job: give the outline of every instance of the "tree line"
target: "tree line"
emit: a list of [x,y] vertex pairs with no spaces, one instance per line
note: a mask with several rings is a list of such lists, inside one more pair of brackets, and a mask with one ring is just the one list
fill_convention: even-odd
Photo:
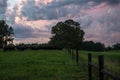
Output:
[[107,47],[103,44],[105,43],[91,41],[83,41],[81,47],[78,49],[82,50],[93,51],[103,51],[116,50],[120,50],[120,43],[112,44],[114,45],[108,46]]
[[104,47],[106,46],[102,43],[101,42],[85,41],[84,42],[84,37],[85,33],[83,29],[82,31],[80,24],[77,22],[71,19],[69,19],[63,22],[59,22],[54,26],[53,26],[51,31],[52,37],[51,37],[49,42],[46,44],[27,44],[21,43],[17,45],[14,45],[13,42],[14,38],[12,37],[14,34],[13,28],[11,26],[7,25],[7,24],[4,20],[0,20],[0,47],[4,49],[5,50],[9,49],[12,50],[16,49],[23,50],[28,49],[28,48],[36,50],[41,49],[60,49],[64,48],[69,49],[75,49],[91,51],[97,51],[114,50],[120,50],[120,43],[118,43],[108,47]]
[[[7,49],[10,50],[18,50],[23,51],[28,49],[37,50],[43,49],[56,50],[62,50],[64,47],[52,45],[48,43],[43,44],[33,43],[29,44],[19,43],[20,44],[12,45],[14,44],[10,44],[6,47],[6,51]],[[87,41],[83,41],[81,45],[78,49],[80,50],[93,51],[105,51],[116,50],[120,50],[120,43],[117,43],[111,46],[105,47],[105,45],[103,43],[99,42]],[[2,48],[1,46],[0,48]]]

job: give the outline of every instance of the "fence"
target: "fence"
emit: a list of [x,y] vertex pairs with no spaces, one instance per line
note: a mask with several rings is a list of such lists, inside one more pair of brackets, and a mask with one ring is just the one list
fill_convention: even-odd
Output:
[[89,53],[88,56],[88,80],[92,80],[92,67],[94,67],[98,69],[99,71],[99,80],[105,80],[104,75],[105,77],[105,75],[109,77],[113,80],[120,80],[119,77],[118,77],[114,75],[110,72],[107,71],[104,66],[104,56],[103,55],[99,55],[98,58],[98,65],[92,63],[92,54]]
[[[105,76],[109,77],[110,79],[111,80],[120,80],[120,78],[119,77],[114,75],[110,72],[105,69],[104,64],[104,56],[103,55],[99,55],[98,58],[98,66],[97,64],[93,64],[92,61],[92,55],[90,52],[88,55],[88,65],[87,63],[88,67],[88,80],[92,80],[92,75],[93,71],[92,73],[92,67],[96,68],[98,70],[99,74],[99,80],[105,80]],[[72,57],[72,59],[75,59],[76,63],[79,64],[79,57],[78,50],[76,50],[76,56],[71,49],[70,51],[69,49],[69,52]]]

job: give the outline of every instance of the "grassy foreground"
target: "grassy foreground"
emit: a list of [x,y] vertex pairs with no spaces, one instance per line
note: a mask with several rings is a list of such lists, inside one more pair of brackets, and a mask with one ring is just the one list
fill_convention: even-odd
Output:
[[0,80],[87,80],[87,76],[86,78],[87,73],[83,71],[84,70],[76,65],[76,64],[70,57],[66,52],[54,50],[42,50],[34,51],[30,50],[24,51],[19,51],[3,52],[1,49],[0,51]]
[[[30,50],[24,51],[19,51],[3,52],[1,49],[0,52],[0,80],[87,80],[87,66],[85,66],[81,64],[84,63],[87,65],[88,57],[88,53],[92,53],[93,58],[92,61],[97,64],[98,64],[98,55],[104,55],[105,67],[107,69],[113,73],[120,75],[120,51],[115,51],[99,52],[81,51],[79,51],[79,65],[80,66],[76,65],[75,60],[72,60],[70,56],[65,51],[51,50],[40,50],[34,51]],[[99,79],[93,78],[93,80],[97,80]]]

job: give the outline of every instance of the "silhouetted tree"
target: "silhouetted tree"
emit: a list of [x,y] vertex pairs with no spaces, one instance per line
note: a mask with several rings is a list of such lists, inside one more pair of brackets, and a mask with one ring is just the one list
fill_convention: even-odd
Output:
[[12,42],[11,43],[13,42],[13,38],[11,36],[14,34],[13,29],[13,28],[8,26],[4,20],[0,20],[0,44],[4,47],[6,47],[8,42]]
[[78,48],[81,44],[81,43],[83,40],[84,32],[81,28],[79,23],[74,21],[70,19],[68,20],[67,20],[64,22],[59,22],[54,26],[52,27],[52,31],[51,31],[53,35],[49,43],[54,45],[57,46],[65,48]]

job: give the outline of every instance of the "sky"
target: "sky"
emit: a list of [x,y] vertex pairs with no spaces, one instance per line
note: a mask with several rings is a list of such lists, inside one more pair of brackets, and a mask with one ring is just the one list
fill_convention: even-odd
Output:
[[4,19],[7,23],[8,24],[13,27],[15,33],[14,38],[15,36],[15,43],[47,43],[52,35],[51,32],[52,27],[60,21],[64,21],[63,22],[68,19],[72,19],[75,21],[79,22],[81,27],[85,32],[85,37],[84,35],[85,40],[91,40],[97,42],[101,42],[108,46],[120,42],[120,0],[0,0],[0,20]]

